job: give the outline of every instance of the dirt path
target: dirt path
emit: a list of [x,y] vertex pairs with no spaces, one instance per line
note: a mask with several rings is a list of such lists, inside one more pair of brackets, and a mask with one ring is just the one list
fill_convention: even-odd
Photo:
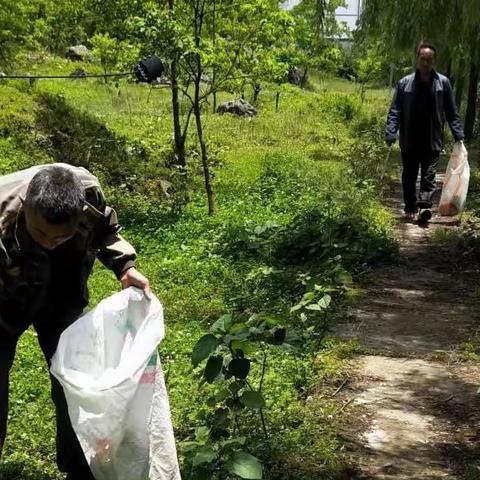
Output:
[[336,334],[345,339],[356,338],[369,354],[356,358],[353,379],[340,395],[352,402],[353,417],[345,429],[348,452],[359,471],[352,478],[409,480],[452,479],[480,479],[480,470],[474,464],[480,460],[480,396],[476,394],[480,383],[480,364],[455,362],[480,325],[480,272],[449,249],[442,249],[432,242],[432,234],[438,227],[455,228],[453,219],[435,216],[427,229],[401,219],[401,193],[399,185],[389,205],[398,214],[397,231],[400,243],[399,264],[377,267],[362,284],[364,295],[350,310],[347,322],[336,327]]

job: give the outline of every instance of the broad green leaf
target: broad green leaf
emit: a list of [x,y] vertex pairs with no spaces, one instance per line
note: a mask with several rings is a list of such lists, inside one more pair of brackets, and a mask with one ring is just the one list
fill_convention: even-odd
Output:
[[243,452],[234,452],[232,456],[226,465],[227,470],[232,474],[237,475],[243,479],[252,480],[262,480],[262,466],[259,460],[251,455],[247,453]]
[[229,329],[229,333],[232,335],[234,335],[243,331],[248,330],[248,327],[246,323],[240,322],[242,323],[237,323],[230,325]]
[[195,439],[199,442],[207,442],[210,434],[210,430],[207,426],[202,426],[195,429]]
[[229,408],[220,408],[215,411],[214,417],[212,421],[212,425],[213,429],[217,431],[220,430],[227,430],[230,424],[229,412]]
[[195,467],[202,464],[209,463],[213,462],[216,458],[217,456],[215,451],[211,447],[207,446],[202,446],[204,447],[199,448],[193,460],[193,466]]
[[207,334],[202,337],[197,343],[194,348],[192,352],[191,359],[194,367],[196,367],[205,359],[212,353],[214,352],[221,343],[215,336],[211,334]]
[[189,441],[185,441],[180,443],[182,453],[184,454],[192,452],[196,452],[201,445],[199,442]]
[[328,308],[331,302],[331,296],[327,294],[323,296],[323,298],[319,300],[318,304],[321,308],[326,309]]
[[215,396],[216,403],[217,402],[221,402],[228,398],[230,395],[230,391],[226,389],[221,389]]
[[284,343],[286,336],[286,329],[284,328],[277,328],[274,332],[274,339],[273,343],[276,345],[280,345],[283,343]]
[[211,326],[210,332],[215,333],[225,333],[228,331],[231,326],[233,322],[233,316],[230,314],[226,314],[222,316]]
[[306,293],[305,293],[302,299],[302,301],[306,301],[307,302],[313,300],[315,296],[315,292],[314,291],[310,291]]
[[351,285],[352,281],[353,281],[352,276],[350,273],[345,270],[341,270],[343,271],[338,272],[336,276],[336,281],[344,285]]
[[245,391],[240,398],[241,402],[248,408],[253,409],[260,409],[266,406],[265,400],[260,392],[252,391]]
[[221,447],[224,448],[234,446],[243,446],[246,442],[246,437],[235,437],[237,438],[229,439],[225,440],[220,443]]
[[308,310],[316,311],[320,311],[323,309],[317,304],[311,304],[304,307]]
[[229,343],[235,341],[243,341],[247,339],[250,335],[250,333],[248,330],[244,330],[232,335],[226,335],[223,339],[225,343]]
[[235,377],[239,379],[246,379],[250,371],[250,360],[243,358],[235,358],[230,361],[228,368],[231,374]]
[[223,365],[223,357],[219,356],[211,356],[208,360],[204,372],[204,376],[205,380],[209,383],[213,383],[213,382],[218,376],[221,373]]

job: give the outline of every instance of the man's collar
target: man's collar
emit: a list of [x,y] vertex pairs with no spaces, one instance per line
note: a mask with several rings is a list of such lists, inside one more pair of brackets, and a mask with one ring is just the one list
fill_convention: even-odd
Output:
[[[432,81],[434,80],[438,80],[439,78],[439,76],[436,70],[434,69],[433,68],[431,72],[432,76]],[[419,69],[416,69],[415,72],[415,81],[418,81],[420,77],[420,73]]]

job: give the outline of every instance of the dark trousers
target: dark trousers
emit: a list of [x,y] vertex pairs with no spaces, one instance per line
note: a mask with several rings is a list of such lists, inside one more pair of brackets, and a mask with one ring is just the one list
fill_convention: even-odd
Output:
[[[436,151],[408,151],[402,150],[402,161],[403,165],[402,180],[403,191],[405,208],[405,212],[414,213],[419,208],[432,208],[432,198],[436,188],[436,172],[438,164],[440,152]],[[417,199],[416,185],[419,169],[421,174],[420,191]]]
[[[56,437],[57,463],[60,471],[68,473],[67,480],[95,480],[91,472],[69,418],[68,409],[62,386],[54,377],[50,375],[51,383],[51,395],[56,409]],[[60,336],[64,329],[76,320],[81,313],[83,306],[73,307],[71,302],[68,309],[62,308],[58,298],[47,303],[38,314],[33,324],[37,332],[39,343],[49,367],[52,356],[56,350]],[[12,335],[0,327],[0,453],[5,439],[7,427],[8,409],[9,374],[14,358],[17,341],[22,332],[17,335]]]

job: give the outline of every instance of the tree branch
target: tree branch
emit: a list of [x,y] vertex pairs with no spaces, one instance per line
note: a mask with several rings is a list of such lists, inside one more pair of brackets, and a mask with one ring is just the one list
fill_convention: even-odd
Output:
[[182,135],[183,138],[185,139],[188,129],[191,118],[191,116],[193,112],[193,104],[192,104],[188,112],[186,121],[184,127]]

